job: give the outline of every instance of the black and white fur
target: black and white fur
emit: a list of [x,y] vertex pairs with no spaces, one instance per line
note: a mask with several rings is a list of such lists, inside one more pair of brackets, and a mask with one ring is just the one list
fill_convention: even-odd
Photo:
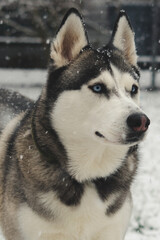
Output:
[[7,240],[123,240],[127,229],[131,213],[132,205],[130,187],[138,165],[138,144],[144,137],[150,121],[139,107],[139,73],[133,32],[125,12],[120,12],[110,43],[106,46],[96,50],[90,46],[81,16],[77,10],[71,9],[66,15],[51,46],[51,60],[47,83],[35,105],[27,111],[18,115],[2,133],[0,149],[1,162],[0,217],[3,232]]

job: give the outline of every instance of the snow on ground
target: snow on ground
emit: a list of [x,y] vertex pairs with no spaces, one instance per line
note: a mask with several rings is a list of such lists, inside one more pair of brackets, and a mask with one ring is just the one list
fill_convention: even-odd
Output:
[[[128,231],[125,240],[156,240],[160,239],[160,170],[160,91],[155,92],[147,91],[141,91],[141,103],[142,107],[151,120],[151,125],[147,136],[145,140],[141,145],[140,156],[140,164],[138,173],[132,188],[134,205],[132,217]],[[10,88],[16,90],[29,97],[35,99],[38,97],[41,88],[41,84],[44,84],[47,74],[45,70],[22,70],[0,69],[0,87],[5,87]],[[150,86],[151,78],[151,72],[147,71],[143,71],[141,78],[141,85],[143,88],[147,86],[148,87]],[[156,85],[160,85],[160,73],[157,76],[157,83],[159,79],[159,83]],[[4,240],[1,236],[0,240]]]

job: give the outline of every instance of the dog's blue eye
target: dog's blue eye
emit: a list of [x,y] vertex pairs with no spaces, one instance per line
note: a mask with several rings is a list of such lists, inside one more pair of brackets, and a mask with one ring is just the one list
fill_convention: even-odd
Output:
[[132,85],[131,94],[132,95],[133,95],[137,94],[138,90],[138,89],[137,85]]
[[98,84],[95,84],[91,86],[87,87],[90,89],[95,93],[98,94],[105,94],[108,98],[109,96],[110,91],[107,89],[105,85],[101,83],[96,83]]
[[99,84],[95,85],[94,85],[92,89],[93,89],[93,91],[98,93],[102,91],[102,86]]
[[99,83],[100,84],[96,84],[92,86],[89,86],[90,89],[95,93],[100,93],[98,94],[105,92],[105,86],[104,85]]

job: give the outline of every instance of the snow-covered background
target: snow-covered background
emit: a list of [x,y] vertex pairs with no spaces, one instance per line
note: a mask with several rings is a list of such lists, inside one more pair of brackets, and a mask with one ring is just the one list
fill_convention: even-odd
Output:
[[[147,136],[145,140],[141,145],[140,156],[141,154],[141,159],[138,173],[133,185],[132,189],[133,195],[134,207],[132,217],[128,231],[125,240],[156,240],[160,239],[160,91],[153,92],[144,90],[141,93],[141,103],[142,107],[151,120],[151,125]],[[43,70],[22,70],[0,69],[0,87],[4,87],[16,90],[29,97],[36,100],[41,90],[41,87],[45,82],[47,75],[47,71]],[[141,78],[141,84],[142,88],[150,86],[151,76],[151,71],[143,71]],[[160,73],[158,73],[157,78],[157,85],[160,85]],[[3,240],[3,236],[2,238],[0,234],[0,240]]]

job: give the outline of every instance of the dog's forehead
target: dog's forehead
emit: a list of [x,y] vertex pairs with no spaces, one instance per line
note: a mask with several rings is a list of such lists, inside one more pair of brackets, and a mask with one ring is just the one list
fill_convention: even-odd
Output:
[[115,67],[119,72],[119,74],[124,74],[129,76],[129,78],[133,78],[134,80],[139,81],[140,75],[140,74],[139,70],[137,66],[130,65],[121,51],[112,47],[105,47],[100,49],[95,50],[89,55],[86,58],[84,62],[85,67],[81,69],[83,69],[87,68],[86,70],[88,71],[88,67],[96,70],[97,74],[97,76],[100,75],[103,70],[105,70],[113,76],[115,75],[114,70]]
[[110,62],[108,57],[107,57],[103,54],[95,50],[91,49],[82,52],[78,58],[74,61],[64,68],[59,76],[59,81],[63,87],[71,89],[80,89],[83,84],[86,84],[91,80],[99,77],[103,71],[112,72],[112,70],[110,66]]
[[[114,68],[118,70],[119,75],[116,75],[120,81],[120,76],[125,74],[130,76],[138,82],[139,74],[135,71],[139,71],[134,67],[130,66],[121,55],[120,52],[110,49],[106,50],[99,50],[89,49],[83,51],[76,60],[72,62],[68,65],[60,68],[61,69],[55,69],[52,67],[50,68],[47,87],[48,97],[51,98],[55,96],[57,97],[60,93],[66,90],[72,90],[81,89],[82,85],[87,84],[94,79],[100,79],[102,75],[103,75],[103,79],[107,80],[107,82],[113,82],[115,79],[115,72]],[[103,72],[105,73],[104,76]]]
[[110,89],[114,87],[115,85],[115,80],[113,74],[111,74],[111,72],[107,70],[105,70],[101,72],[98,77],[95,78],[90,80],[87,84],[89,85],[93,85],[98,83],[102,83],[106,85],[108,89],[109,88]]
[[95,81],[101,81],[106,82],[106,84],[114,85],[114,82],[118,82],[119,80],[123,85],[127,84],[127,79],[129,84],[134,81],[139,81],[139,77],[140,77],[138,68],[136,66],[132,66],[129,64],[127,62],[119,50],[117,50],[110,48],[105,48],[105,50],[103,49],[99,49],[95,50],[90,54],[86,55],[80,65],[81,67],[78,71],[79,74],[81,72],[80,77],[83,81],[84,84]]
[[[113,76],[114,74],[112,66],[114,66],[118,69],[120,73],[127,73],[132,76],[135,80],[139,80],[139,72],[137,68],[128,64],[124,57],[123,56],[120,51],[112,49],[113,48],[108,48],[104,49],[100,49],[94,50],[96,49],[90,49],[92,50],[82,52],[81,56],[74,62],[71,64],[66,72],[70,77],[72,82],[77,80],[77,82],[81,79],[82,83],[87,83],[87,81],[89,81],[93,78],[100,76],[103,71],[107,71],[109,74]],[[71,78],[73,77],[74,79]]]

